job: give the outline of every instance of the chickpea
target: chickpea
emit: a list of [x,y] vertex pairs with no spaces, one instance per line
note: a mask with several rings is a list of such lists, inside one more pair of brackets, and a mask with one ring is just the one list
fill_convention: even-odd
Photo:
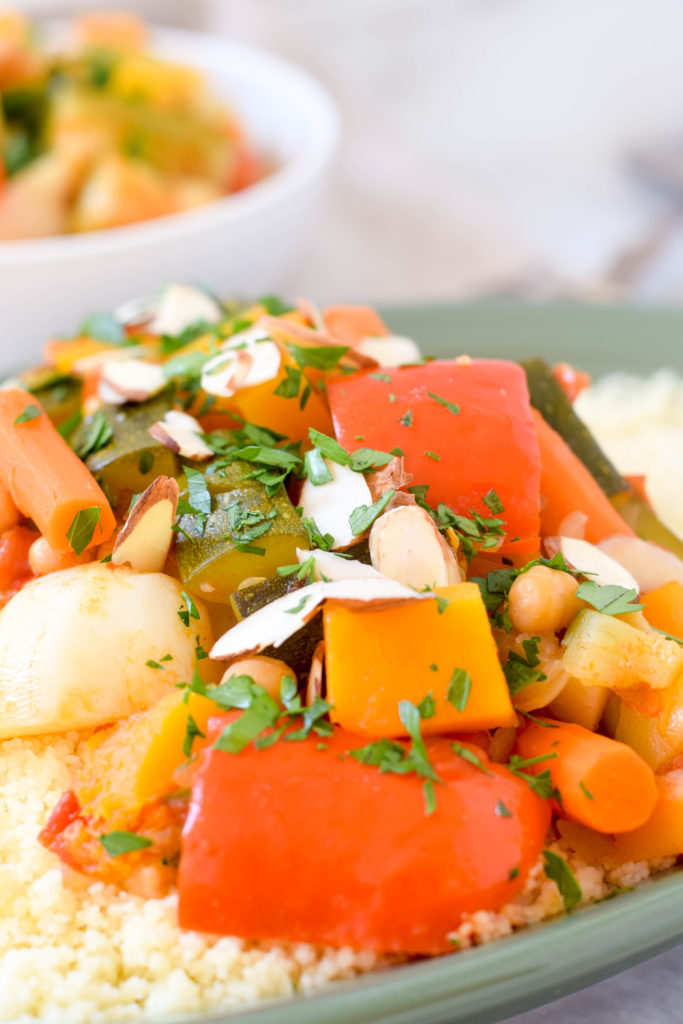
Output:
[[30,547],[28,557],[30,568],[35,575],[43,575],[89,562],[93,559],[93,553],[90,549],[78,556],[73,552],[62,553],[52,549],[44,537],[39,537]]
[[265,656],[254,656],[236,661],[227,669],[220,682],[226,682],[231,676],[240,675],[248,675],[259,685],[263,687],[274,699],[279,700],[282,680],[286,676],[296,679],[296,675],[288,665],[280,660]]
[[575,579],[568,573],[545,566],[535,566],[515,579],[509,594],[509,613],[514,629],[520,632],[533,634],[542,633],[554,633],[568,625],[583,604],[575,595],[578,585]]

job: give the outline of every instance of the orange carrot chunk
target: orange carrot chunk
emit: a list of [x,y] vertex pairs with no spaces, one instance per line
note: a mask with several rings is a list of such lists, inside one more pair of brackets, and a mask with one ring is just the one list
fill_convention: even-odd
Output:
[[372,336],[384,336],[389,333],[387,327],[377,313],[369,307],[363,306],[335,306],[326,308],[323,314],[323,319],[328,332],[342,344],[352,347],[365,338]]
[[0,481],[8,490],[17,508],[35,523],[52,548],[59,552],[74,550],[78,553],[107,539],[114,530],[115,520],[106,497],[92,475],[56,430],[35,398],[20,389],[0,390]]
[[560,792],[560,814],[603,833],[617,833],[635,829],[644,823],[653,812],[658,794],[653,771],[635,751],[625,744],[594,733],[577,724],[546,721],[554,727],[530,722],[517,736],[517,750],[523,759],[544,758],[522,770],[537,774],[548,769],[554,787]]
[[683,585],[677,581],[670,581],[641,597],[645,606],[644,615],[648,622],[654,627],[683,640]]
[[617,535],[635,536],[633,531],[622,518],[613,506],[592,475],[560,436],[533,407],[531,411],[537,433],[541,462],[541,532],[544,537],[558,535],[561,522],[570,513],[577,510],[587,515],[586,539],[592,543],[596,543],[610,536]]

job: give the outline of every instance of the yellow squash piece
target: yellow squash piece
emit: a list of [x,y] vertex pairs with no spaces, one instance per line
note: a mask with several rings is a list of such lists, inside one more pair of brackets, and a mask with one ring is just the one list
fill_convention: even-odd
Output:
[[[405,699],[417,705],[430,692],[436,701],[436,715],[423,719],[422,728],[425,733],[472,731],[515,724],[516,719],[479,588],[474,583],[463,583],[436,589],[436,593],[448,602],[440,614],[437,600],[421,601],[375,611],[354,610],[331,600],[324,609],[324,625],[328,700],[335,706],[330,718],[350,731],[371,736],[395,736],[406,735],[398,713],[398,703]],[[472,685],[467,700],[460,698],[461,711],[446,697],[456,668],[468,672]]]

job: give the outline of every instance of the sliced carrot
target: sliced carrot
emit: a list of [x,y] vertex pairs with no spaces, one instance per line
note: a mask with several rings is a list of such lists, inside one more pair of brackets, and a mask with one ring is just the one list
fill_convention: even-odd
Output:
[[560,814],[603,833],[619,833],[639,827],[649,818],[658,800],[654,772],[635,751],[625,744],[600,735],[573,723],[559,723],[546,719],[547,724],[529,723],[517,736],[517,750],[523,759],[545,758],[524,769],[535,775],[548,769],[553,784],[560,793]]
[[52,548],[59,552],[70,551],[72,546],[67,535],[78,513],[92,510],[93,532],[85,547],[96,545],[107,539],[114,530],[115,520],[107,499],[92,475],[56,430],[34,397],[19,389],[0,391],[0,481],[8,489],[15,504],[24,515],[32,519]]
[[388,329],[377,313],[369,307],[363,306],[335,306],[326,308],[323,313],[323,319],[328,332],[336,338],[342,344],[352,347],[366,337],[371,336],[383,336],[389,333]]
[[537,433],[541,462],[541,533],[545,536],[556,536],[559,532],[560,523],[571,512],[577,510],[587,515],[586,538],[592,544],[613,535],[635,536],[634,532],[620,516],[591,474],[559,435],[533,407],[531,411]]
[[656,628],[671,634],[679,639],[683,639],[683,585],[677,581],[670,581],[642,596],[641,599],[645,607],[643,611],[645,617],[650,624]]

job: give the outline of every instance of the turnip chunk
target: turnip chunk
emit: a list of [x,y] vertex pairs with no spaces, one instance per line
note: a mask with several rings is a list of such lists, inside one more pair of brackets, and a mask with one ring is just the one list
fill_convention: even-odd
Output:
[[382,579],[383,575],[372,566],[350,558],[344,558],[336,554],[318,549],[311,551],[297,548],[297,558],[300,564],[312,558],[313,562],[314,576],[315,580],[332,581],[354,579],[365,579],[369,578]]
[[164,288],[157,302],[148,330],[153,334],[176,336],[188,327],[203,321],[209,323],[219,323],[223,316],[223,312],[218,302],[204,290],[180,283],[171,283]]
[[355,537],[350,525],[349,518],[352,512],[361,505],[371,505],[373,501],[370,489],[362,473],[356,472],[349,468],[325,459],[325,464],[333,479],[327,483],[316,486],[308,479],[303,484],[299,503],[303,510],[303,517],[313,518],[321,534],[330,534],[334,539],[334,548],[342,549],[351,545]]
[[560,551],[570,568],[586,576],[592,581],[602,586],[611,585],[638,592],[641,588],[632,574],[617,560],[609,555],[599,547],[587,541],[571,537],[562,537],[558,538]]
[[177,613],[185,605],[180,582],[160,573],[137,573],[128,568],[93,563],[51,573],[29,582],[0,612],[0,738],[57,732],[94,727],[126,717],[154,703],[177,683],[193,678],[197,639],[207,650],[213,640],[210,623],[201,602],[195,601],[199,617],[185,627]]
[[418,593],[394,581],[382,578],[343,579],[332,582],[315,582],[271,602],[239,622],[225,633],[216,643],[211,652],[211,658],[233,660],[244,655],[257,652],[268,646],[278,647],[305,625],[319,610],[324,600],[333,599],[354,607],[367,607],[370,611],[409,601],[434,599],[432,593]]
[[417,362],[422,358],[420,350],[416,342],[411,338],[395,335],[386,335],[375,337],[365,337],[355,346],[355,350],[375,360],[379,366],[390,368]]
[[599,542],[599,548],[626,568],[637,582],[639,590],[643,593],[647,593],[670,581],[677,581],[683,585],[683,562],[673,553],[650,542],[638,538],[619,536],[615,536]]
[[411,587],[441,586],[462,582],[462,575],[454,552],[446,540],[442,537],[429,514],[418,505],[406,505],[392,510],[382,515],[375,521],[370,534],[370,553],[373,566],[383,575]]

